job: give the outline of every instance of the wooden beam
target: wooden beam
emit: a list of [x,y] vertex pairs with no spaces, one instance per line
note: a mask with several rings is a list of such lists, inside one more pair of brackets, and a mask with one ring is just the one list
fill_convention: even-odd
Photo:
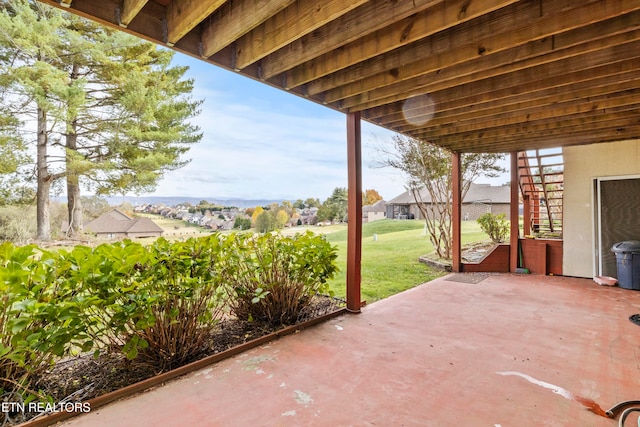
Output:
[[[615,79],[616,75],[634,71],[638,68],[637,61],[640,56],[640,51],[628,49],[633,46],[637,47],[637,42],[632,43],[614,47],[610,52],[618,51],[621,56],[607,55],[600,55],[579,57],[585,61],[582,65],[578,62],[573,61],[545,64],[531,69],[527,69],[504,76],[491,78],[447,90],[442,93],[433,93],[425,89],[424,85],[415,87],[413,93],[430,93],[439,105],[455,98],[463,105],[475,105],[471,98],[476,99],[478,103],[489,102],[497,102],[507,97],[540,91],[544,89],[555,88],[556,93],[561,93],[561,87],[601,77],[608,76]],[[349,108],[342,103],[345,111],[360,111],[397,102],[403,103],[413,92],[399,92],[383,99],[369,101],[367,96],[359,96],[364,102]],[[594,63],[594,60],[602,63]]]
[[[203,57],[211,56],[259,26],[264,24],[267,20],[293,4],[297,0],[273,0],[265,2],[264,0],[246,0],[226,3],[204,26],[202,31]],[[239,50],[243,51],[246,40],[238,43],[242,45]],[[271,36],[268,41],[261,39],[262,43],[272,41]],[[256,39],[252,41],[257,43]]]
[[[596,70],[590,70],[574,75],[576,82],[558,82],[561,87],[553,86],[546,87],[542,81],[540,90],[522,91],[510,87],[500,88],[492,92],[472,94],[454,89],[434,95],[437,103],[437,112],[428,125],[437,126],[471,118],[490,117],[520,111],[524,115],[528,111],[545,108],[556,103],[563,104],[589,99],[595,101],[622,93],[635,90],[640,86],[640,71],[634,65],[633,59],[622,67],[600,67]],[[416,120],[423,121],[418,110],[402,111],[402,107],[391,104],[366,111],[363,116],[368,120],[379,124],[383,117],[385,125],[389,125],[401,132],[415,129],[415,126],[407,127],[406,113],[415,116]]]
[[[116,10],[121,7],[121,0],[73,0],[71,8],[65,10],[108,27],[113,28],[154,43],[165,45],[166,33],[163,29],[162,23],[166,15],[166,7],[154,1],[147,2],[146,6],[135,17],[126,28],[120,26],[117,17]],[[172,49],[185,54],[200,58],[199,51],[199,37],[196,41],[193,37],[185,37]],[[60,9],[60,3],[56,0],[37,0]]]
[[[448,50],[463,47],[470,50],[473,46],[469,44],[469,40],[482,40],[498,31],[513,31],[512,27],[497,29],[493,27],[484,28],[477,22],[496,21],[495,12],[486,17],[481,17],[473,22],[464,22],[456,26],[454,35],[452,31],[443,31],[436,36],[428,36],[429,32],[425,33],[425,37],[418,41],[409,45],[405,45],[394,50],[350,66],[337,70],[326,76],[322,69],[318,70],[315,79],[308,84],[308,94],[317,94],[381,74],[389,74],[398,78],[407,74],[404,67],[434,55],[440,54]],[[536,9],[531,7],[519,12],[519,19],[534,19],[540,12]],[[514,13],[511,7],[499,14],[508,16]],[[304,80],[289,76],[290,84],[294,84],[298,80],[302,82]],[[442,71],[454,64],[440,64]],[[293,74],[306,65],[302,65],[287,74]],[[472,52],[476,53],[474,59],[481,57],[473,48]],[[313,62],[321,62],[317,60]]]
[[452,219],[452,272],[462,272],[462,254],[461,232],[462,218],[461,214],[462,206],[462,171],[461,154],[455,150],[452,154]]
[[510,154],[510,168],[511,172],[510,195],[510,264],[510,272],[515,272],[518,267],[519,251],[519,182],[518,155],[517,151],[512,151]]
[[347,310],[357,313],[361,311],[361,258],[362,236],[362,184],[361,137],[360,113],[352,113],[347,115],[348,189],[348,227],[346,289],[347,303]]
[[[449,79],[495,68],[499,65],[518,63],[527,58],[564,49],[590,41],[596,41],[605,36],[610,36],[620,32],[630,31],[638,27],[638,15],[634,13],[624,14],[616,18],[597,22],[570,30],[558,25],[553,28],[544,28],[543,19],[539,14],[538,5],[533,3],[524,3],[530,5],[524,8],[520,5],[509,7],[467,23],[457,25],[451,30],[445,31],[412,44],[392,51],[335,72],[326,77],[319,78],[309,83],[307,91],[312,95],[361,81],[368,78],[384,76],[388,82],[397,82],[436,71],[438,80],[443,81],[447,73]],[[529,34],[514,30],[514,26],[498,26],[492,23],[502,18],[509,21],[536,21],[541,24],[531,39]],[[315,62],[337,62],[326,59],[313,61],[316,77],[322,76],[321,64]],[[293,75],[297,72],[295,68],[288,73],[287,81],[290,87],[298,81]],[[383,85],[374,81],[369,88],[374,88]],[[554,34],[554,37],[540,37],[543,33]],[[471,45],[468,40],[478,40],[477,45]],[[342,54],[344,47],[332,55]],[[495,54],[510,50],[499,57]],[[479,49],[474,46],[482,46],[481,55]],[[602,47],[592,46],[591,50]]]
[[[576,98],[583,99],[594,99],[613,94],[620,93],[640,87],[640,70],[634,70],[612,75],[606,73],[602,75],[595,74],[593,78],[563,85],[561,91],[556,87],[540,89],[542,90],[523,93],[513,93],[506,95],[501,90],[488,95],[456,96],[450,92],[435,95],[438,108],[436,115],[429,124],[436,125],[446,123],[451,123],[461,119],[483,116],[488,117],[513,111],[533,109],[559,103],[575,102]],[[363,118],[377,124],[381,117],[385,117],[385,123],[401,131],[409,130],[416,127],[408,128],[405,115],[398,106],[391,104],[363,112]],[[410,114],[415,114],[417,119],[422,120],[417,111],[410,111]]]
[[[294,69],[287,72],[287,83],[289,88],[301,85],[375,57],[407,45],[442,31],[516,2],[518,0],[487,0],[480,2],[470,2],[466,0],[454,0],[433,5],[427,9],[415,13],[386,27],[371,33],[353,42],[331,51],[317,58],[311,63],[304,63]],[[415,49],[410,49],[413,54],[410,60],[415,60]],[[311,84],[310,93],[315,90]],[[398,61],[392,66],[397,67]]]
[[126,28],[140,11],[146,4],[149,0],[123,0],[120,15],[120,19],[119,26]]
[[[299,39],[310,33],[320,30],[327,24],[339,18],[363,4],[367,3],[367,0],[355,0],[351,1],[337,0],[327,0],[320,2],[316,0],[299,0],[260,25],[236,42],[236,69],[242,69],[262,59],[286,46],[285,52],[291,52],[293,44]],[[267,65],[262,64],[264,78],[267,79],[274,76],[269,72],[270,60]],[[291,55],[297,55],[293,51]]]
[[[621,44],[595,51],[584,52],[578,55],[549,62],[540,61],[537,65],[515,70],[503,75],[499,73],[487,73],[485,78],[481,80],[473,79],[466,84],[473,85],[475,91],[484,89],[493,90],[497,87],[514,86],[526,89],[533,86],[532,82],[548,76],[562,76],[567,73],[584,71],[585,69],[608,65],[640,55],[638,51],[640,40],[633,39]],[[398,100],[406,99],[411,95],[422,93],[431,93],[443,87],[438,87],[439,82],[434,83],[433,74],[427,74],[367,91],[341,101],[342,108],[359,110],[376,106],[376,100],[382,106],[391,99]],[[494,83],[498,81],[502,82],[498,86]],[[445,87],[452,87],[450,83]]]
[[[537,108],[520,111],[515,111],[498,115],[475,118],[468,120],[449,121],[445,123],[430,123],[422,134],[424,138],[456,136],[495,128],[497,129],[509,127],[516,128],[536,126],[540,126],[550,123],[557,123],[560,117],[569,125],[570,121],[582,122],[586,119],[598,117],[605,120],[606,116],[620,115],[631,110],[637,111],[640,105],[640,89],[634,89],[628,94],[613,94],[608,99],[592,100],[579,100],[573,101],[568,105],[545,105]],[[399,128],[406,131],[411,130],[411,126]]]
[[[407,85],[420,86],[429,93],[479,81],[490,78],[502,76],[522,70],[562,60],[578,62],[581,55],[606,55],[613,46],[622,45],[640,39],[640,30],[629,26],[628,15],[621,19],[592,25],[611,31],[611,34],[590,41],[586,36],[592,32],[583,28],[571,31],[570,37],[554,36],[498,51],[498,52],[478,57],[473,55],[466,61],[443,68],[442,64],[444,59],[434,54],[418,61],[394,68],[393,72],[385,71],[339,87],[327,90],[324,94],[325,102],[330,103],[376,89],[382,89],[378,97],[388,97],[391,91],[408,91],[398,83],[410,81]],[[322,84],[309,84],[307,92],[311,95],[315,95],[317,90],[328,88]],[[640,12],[635,12],[636,19],[640,26]]]
[[166,18],[168,31],[167,44],[171,46],[175,44],[190,31],[197,26],[219,8],[226,0],[172,0],[167,7]]
[[[282,49],[265,58],[262,62],[264,77],[268,79],[303,63],[358,39],[364,35],[393,24],[397,20],[405,18],[442,0],[397,0],[395,1],[376,1],[360,2],[362,6],[347,13],[319,28],[315,31],[295,40],[286,49]],[[339,3],[346,5],[350,3],[343,0]]]
[[531,227],[532,209],[531,196],[526,193],[523,197],[523,219],[524,217],[523,223],[524,227],[523,228],[523,236],[525,237],[531,235]]
[[[457,108],[438,110],[438,114],[428,123],[431,127],[480,122],[500,117],[520,117],[525,120],[529,117],[547,118],[552,116],[547,110],[554,110],[555,116],[566,113],[575,114],[588,109],[599,109],[627,105],[629,101],[633,102],[629,95],[635,93],[640,93],[640,73],[636,73],[638,78],[620,83],[604,81],[605,85],[598,85],[596,80],[592,86],[571,85],[560,92],[550,95],[545,91],[533,93],[529,96],[517,97],[506,99],[500,104],[488,102],[481,106],[476,105]],[[405,118],[400,115],[386,116],[386,123],[400,132],[414,130],[416,127],[406,122]],[[423,120],[418,112],[414,112],[417,121]],[[584,86],[584,90],[578,89]]]
[[483,130],[462,133],[444,136],[425,136],[421,133],[417,133],[421,139],[446,144],[455,142],[464,143],[475,143],[475,141],[489,141],[500,142],[501,139],[522,138],[532,135],[542,135],[551,138],[557,138],[564,134],[579,133],[587,131],[596,131],[603,128],[612,129],[640,124],[640,117],[637,113],[638,108],[632,108],[626,114],[618,113],[605,114],[594,116],[571,118],[561,118],[540,122],[527,123],[521,126],[514,126],[494,127]]
[[[577,127],[559,130],[555,133],[550,135],[543,133],[536,134],[523,132],[510,135],[491,138],[485,138],[480,134],[476,135],[479,139],[474,140],[470,137],[464,140],[457,139],[442,141],[438,139],[430,142],[450,150],[458,150],[464,152],[489,153],[501,153],[512,148],[521,151],[532,149],[554,148],[573,145],[581,145],[640,138],[640,125],[637,118],[629,118],[622,122],[612,123],[607,126],[603,124],[583,128]],[[407,134],[412,137],[420,139],[419,135]]]

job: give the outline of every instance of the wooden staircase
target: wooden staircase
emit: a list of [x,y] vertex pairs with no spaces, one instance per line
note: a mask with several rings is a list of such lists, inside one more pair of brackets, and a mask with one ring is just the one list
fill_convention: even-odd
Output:
[[563,219],[563,186],[564,166],[562,153],[560,149],[551,150],[535,150],[518,153],[518,170],[520,191],[524,207],[524,236],[562,239]]

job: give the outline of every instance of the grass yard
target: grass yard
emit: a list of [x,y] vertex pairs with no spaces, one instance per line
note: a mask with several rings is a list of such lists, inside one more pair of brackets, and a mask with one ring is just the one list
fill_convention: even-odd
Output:
[[[420,220],[381,220],[363,224],[362,261],[362,279],[361,286],[362,298],[369,303],[381,299],[444,275],[445,272],[433,269],[417,261],[420,256],[432,253],[434,249],[424,231],[424,221]],[[347,238],[346,224],[343,229],[327,234],[327,240],[338,247],[338,264],[340,271],[330,283],[332,289],[336,296],[345,297]],[[480,230],[480,226],[474,221],[463,222],[462,237],[463,245],[488,240],[488,236]]]
[[[202,237],[211,234],[213,231],[200,226],[176,219],[166,218],[159,215],[140,213],[135,215],[137,216],[149,218],[156,224],[164,230],[163,236],[168,240],[184,240],[190,237]],[[148,239],[138,239],[138,241],[145,243],[150,243],[156,239],[154,238],[150,238]]]

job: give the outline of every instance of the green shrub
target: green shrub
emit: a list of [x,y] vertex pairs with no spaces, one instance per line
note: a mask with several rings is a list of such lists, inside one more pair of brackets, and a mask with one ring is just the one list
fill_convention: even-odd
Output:
[[286,325],[295,323],[303,310],[310,305],[314,296],[319,293],[327,293],[329,289],[327,282],[335,273],[337,269],[335,262],[337,255],[336,250],[323,237],[309,232],[288,237],[279,234],[268,234],[257,236],[236,234],[228,236],[224,244],[225,250],[224,265],[221,272],[230,293],[229,305],[232,312],[239,318],[265,322],[274,325]]
[[162,238],[149,246],[127,241],[99,245],[95,248],[77,246],[71,250],[48,251],[32,246],[17,247],[9,242],[0,245],[0,393],[6,391],[34,394],[31,389],[40,374],[51,367],[56,359],[84,352],[120,352],[135,363],[148,365],[158,372],[174,368],[197,358],[210,349],[212,330],[228,309],[239,317],[280,325],[293,323],[317,293],[328,293],[327,280],[335,274],[336,250],[322,237],[309,233],[292,237],[276,235],[219,234],[172,243]]
[[190,239],[185,242],[170,243],[160,238],[150,249],[154,262],[147,268],[143,268],[143,275],[152,275],[153,302],[148,306],[151,317],[141,319],[149,322],[147,326],[137,331],[134,335],[149,345],[140,354],[139,360],[164,369],[171,369],[193,360],[209,349],[211,342],[211,332],[221,318],[225,304],[225,294],[220,282],[220,277],[216,269],[220,255],[218,251],[220,247],[218,238],[214,235],[208,238]]
[[86,333],[73,297],[75,291],[69,282],[62,280],[56,254],[31,246],[17,247],[10,243],[2,243],[0,247],[0,345],[0,386],[3,391],[15,391],[23,395],[34,394],[30,389],[35,379],[53,365],[55,358],[67,355],[72,348],[87,350],[92,346]]
[[490,237],[493,242],[497,243],[501,243],[505,241],[509,235],[510,227],[510,223],[506,218],[504,213],[499,214],[485,213],[476,220],[480,225],[481,229]]
[[[147,247],[128,241],[120,243],[99,245],[89,256],[90,262],[83,261],[80,267],[83,271],[81,279],[88,297],[85,301],[85,316],[93,337],[102,344],[102,348],[121,351],[130,359],[135,359],[136,363],[147,364],[157,371],[172,369],[198,357],[209,348],[211,332],[222,315],[224,304],[224,293],[215,270],[220,246],[217,237],[213,235],[207,238],[192,238],[184,242],[170,242],[160,238],[152,245]],[[83,256],[87,249],[79,249],[79,256]]]

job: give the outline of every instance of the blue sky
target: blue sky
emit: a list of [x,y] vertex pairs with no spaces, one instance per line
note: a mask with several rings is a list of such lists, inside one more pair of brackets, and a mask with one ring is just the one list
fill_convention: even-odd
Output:
[[[184,55],[176,54],[173,63],[190,66],[187,77],[195,79],[194,99],[204,99],[201,114],[192,121],[201,128],[203,135],[202,141],[192,147],[186,157],[192,161],[180,170],[168,172],[153,194],[160,196],[181,196],[219,198],[229,197],[294,200],[316,197],[323,201],[338,187],[347,187],[346,115]],[[387,168],[374,168],[375,160],[380,156],[376,147],[382,144],[391,145],[391,132],[363,121],[362,127],[363,161],[363,189],[376,189],[387,201],[404,191],[402,176],[397,171]]]
[[[180,170],[168,172],[153,194],[159,196],[181,196],[209,198],[281,199],[292,200],[314,197],[324,201],[336,187],[347,187],[346,115],[336,111],[182,54],[175,54],[174,63],[191,67],[186,76],[195,80],[194,99],[204,99],[201,113],[194,121],[203,131],[202,141],[192,147],[186,157],[192,161]],[[404,182],[400,173],[394,169],[374,167],[380,155],[378,147],[392,148],[392,132],[362,121],[362,134],[363,190],[375,188],[387,201],[404,192]],[[508,178],[498,178],[487,182],[500,185]]]

